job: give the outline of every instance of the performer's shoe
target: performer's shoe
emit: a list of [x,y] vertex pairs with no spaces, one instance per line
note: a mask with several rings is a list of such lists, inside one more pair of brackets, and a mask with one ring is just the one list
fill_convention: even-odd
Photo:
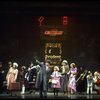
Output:
[[43,95],[40,95],[40,98],[43,98]]
[[47,96],[44,96],[44,98],[47,98]]
[[21,92],[22,95],[26,93],[22,92]]

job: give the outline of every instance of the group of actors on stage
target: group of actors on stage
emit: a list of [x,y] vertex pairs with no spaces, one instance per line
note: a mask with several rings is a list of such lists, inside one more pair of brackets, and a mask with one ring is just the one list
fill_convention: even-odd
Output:
[[[53,90],[54,96],[58,96],[59,91],[63,92],[64,96],[66,95],[70,97],[71,94],[80,93],[87,92],[87,94],[92,94],[94,89],[97,91],[97,94],[100,94],[100,72],[94,72],[94,74],[90,71],[87,70],[82,67],[78,68],[76,64],[74,63],[69,64],[67,60],[63,60],[61,63],[61,65],[51,65],[51,61],[49,60],[44,61],[46,62],[40,62],[39,60],[35,59],[35,62],[32,62],[30,63],[28,68],[25,67],[27,66],[21,66],[19,69],[18,64],[19,63],[13,62],[9,62],[9,68],[6,73],[6,75],[4,75],[5,71],[2,66],[2,62],[0,62],[0,93],[2,93],[3,87],[3,83],[5,79],[7,83],[7,91],[9,94],[12,90],[12,87],[14,90],[14,86],[13,83],[17,84],[19,81],[20,85],[20,88],[21,94],[25,94],[27,87],[30,87],[30,90],[34,90],[39,91],[39,96],[42,97],[47,97],[47,93],[49,89],[49,88]],[[34,86],[31,85],[33,84]]]

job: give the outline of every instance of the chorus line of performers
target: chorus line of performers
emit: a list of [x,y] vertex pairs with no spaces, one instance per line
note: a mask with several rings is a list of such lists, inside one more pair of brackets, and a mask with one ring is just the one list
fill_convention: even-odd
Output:
[[[13,62],[9,62],[9,67],[7,73],[6,71],[6,76],[4,76],[5,71],[4,71],[2,66],[2,62],[0,62],[0,93],[4,92],[3,91],[2,86],[3,88],[3,83],[4,79],[6,79],[7,85],[7,92],[10,93],[13,87],[13,89],[15,88],[13,84],[14,83],[15,83],[15,87],[19,81],[20,85],[20,87],[19,87],[21,91],[21,94],[25,94],[25,90],[26,90],[28,86],[30,90],[35,90],[39,91],[39,96],[42,97],[47,97],[47,92],[49,87],[50,88],[53,90],[54,94],[54,96],[58,96],[58,92],[60,91],[64,93],[64,95],[68,95],[69,96],[78,92],[81,93],[85,91],[88,93],[86,94],[92,94],[94,89],[97,91],[97,94],[100,94],[100,73],[98,72],[94,72],[94,76],[91,71],[86,70],[82,67],[78,68],[75,63],[68,64],[68,62],[67,60],[63,60],[61,63],[61,66],[57,65],[51,65],[51,64],[50,60],[46,60],[45,62],[41,62],[36,59],[35,58],[35,63],[32,62],[30,63],[28,68],[25,67],[27,66],[21,66],[19,69],[18,64],[19,63]],[[30,93],[33,91],[29,91]]]

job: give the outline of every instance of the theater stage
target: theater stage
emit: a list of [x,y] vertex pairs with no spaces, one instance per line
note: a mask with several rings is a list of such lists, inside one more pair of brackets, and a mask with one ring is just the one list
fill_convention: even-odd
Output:
[[[48,95],[46,99],[100,99],[100,95],[95,94],[89,95],[85,94],[87,93],[80,94],[76,93],[78,94],[71,95],[70,97],[66,96],[68,95],[64,96],[63,93],[59,93],[57,97],[56,95],[54,98],[53,92],[48,92],[47,95]],[[32,93],[26,92],[24,95],[20,94],[21,93],[17,91],[17,92],[14,91],[12,95],[6,93],[0,94],[0,100],[1,98],[4,99],[36,99],[34,98],[40,99],[44,99],[45,98],[40,98],[39,95],[39,93],[37,92],[33,93],[35,92]]]

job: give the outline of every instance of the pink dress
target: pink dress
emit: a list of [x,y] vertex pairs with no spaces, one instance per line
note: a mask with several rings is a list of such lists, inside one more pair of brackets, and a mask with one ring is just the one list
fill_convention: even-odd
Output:
[[[51,86],[53,88],[57,88],[57,89],[61,88],[60,79],[61,75],[60,72],[56,71],[54,71],[51,76],[52,83]],[[53,80],[57,81],[55,82],[57,83],[53,83]]]
[[70,75],[68,84],[68,88],[70,88],[75,91],[73,92],[76,92],[76,81],[75,77],[76,79],[77,68],[75,67],[76,68],[71,68],[70,71]]

